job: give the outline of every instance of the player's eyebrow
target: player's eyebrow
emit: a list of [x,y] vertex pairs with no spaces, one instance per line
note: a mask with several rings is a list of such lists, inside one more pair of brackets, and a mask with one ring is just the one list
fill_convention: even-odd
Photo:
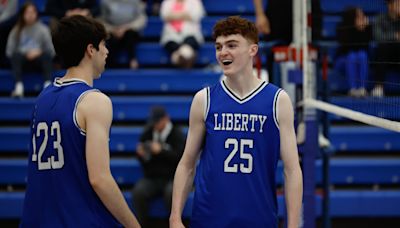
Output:
[[232,43],[236,43],[240,42],[236,40],[231,39],[233,40],[228,40],[222,43],[220,42],[216,42],[215,45],[219,45]]

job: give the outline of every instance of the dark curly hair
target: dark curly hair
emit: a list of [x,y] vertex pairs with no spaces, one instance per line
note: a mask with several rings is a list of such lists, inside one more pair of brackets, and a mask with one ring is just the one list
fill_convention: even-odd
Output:
[[242,36],[248,40],[253,43],[258,44],[259,39],[258,36],[258,31],[254,23],[247,19],[243,18],[239,16],[231,16],[226,18],[225,18],[218,21],[215,25],[213,29],[213,38],[215,41],[217,37],[222,36],[226,36],[238,34],[242,35]]

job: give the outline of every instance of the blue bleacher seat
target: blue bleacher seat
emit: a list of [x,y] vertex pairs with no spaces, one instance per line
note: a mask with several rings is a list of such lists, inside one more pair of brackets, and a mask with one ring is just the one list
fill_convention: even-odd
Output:
[[334,0],[321,0],[321,8],[324,13],[341,13],[345,8],[357,6],[361,8],[368,13],[375,13],[382,12],[386,11],[386,7],[385,2],[384,0]]
[[120,92],[141,93],[186,93],[191,94],[207,86],[213,85],[218,82],[222,73],[209,70],[198,69],[192,70],[164,69],[154,69],[152,70],[138,70],[134,71],[130,70],[108,70],[102,74],[102,80],[94,80],[94,86],[102,91],[116,93]]
[[[24,197],[24,192],[0,192],[0,219],[13,219],[20,218],[22,214],[23,203]],[[165,208],[162,199],[154,199],[150,205],[149,212],[150,216],[156,218],[164,218],[168,217],[168,213]],[[183,212],[183,217],[188,219],[191,215],[192,208],[193,194],[189,194],[187,202]],[[132,208],[132,195],[130,191],[124,191],[123,194],[129,206]]]
[[[353,159],[349,158],[336,158],[331,160],[330,167],[330,176],[331,183],[337,185],[356,184],[400,184],[400,159],[396,159],[384,158],[380,159],[366,158]],[[143,174],[139,162],[134,158],[111,158],[111,169],[115,178],[120,185],[133,185]],[[0,159],[0,185],[24,185],[26,180],[27,164],[27,159]],[[317,183],[322,183],[322,161],[316,160],[316,177]],[[282,163],[279,162],[276,176],[278,185],[283,185],[283,170]],[[124,139],[123,144],[129,144],[134,147],[137,141]],[[365,175],[369,170],[374,170],[374,175]],[[116,140],[112,135],[110,141]],[[25,155],[28,152],[24,151]]]
[[[149,42],[147,43],[142,43],[138,44],[137,49],[137,57],[138,61],[141,66],[159,66],[157,67],[168,65],[170,64],[169,58],[167,53],[159,43]],[[196,64],[201,65],[217,64],[215,53],[215,48],[213,42],[206,42],[201,45],[199,50],[197,56]],[[262,54],[263,50],[261,49],[269,47],[267,43],[260,42],[260,48],[259,53]],[[266,62],[262,59],[264,64]]]
[[[381,151],[400,151],[400,142],[398,139],[398,133],[380,128],[357,126],[331,126],[329,134],[329,138],[332,144],[332,150],[336,152],[359,153],[363,153]],[[29,147],[30,140],[29,133],[29,128],[25,127],[0,127],[0,145],[2,145],[0,152],[26,153]],[[110,138],[110,151],[113,153],[131,153],[135,151],[135,146],[138,141],[143,128],[141,127],[112,127]],[[188,128],[184,128],[185,133]]]
[[[221,15],[240,15],[253,14],[254,16],[254,8],[253,1],[247,0],[229,0],[229,2],[223,1],[207,0],[203,0],[203,3],[206,13],[210,15],[218,14]],[[263,1],[266,6],[267,2],[267,1]]]
[[[145,121],[146,118],[151,106],[156,104],[165,106],[173,120],[183,121],[187,121],[192,100],[192,96],[172,96],[142,96],[138,97],[120,96],[112,96],[114,121]],[[373,103],[375,104],[373,109],[371,109],[371,102],[373,98],[357,99],[349,97],[332,97],[330,100],[331,103],[342,107],[349,107],[356,110],[382,117],[388,117],[399,120],[400,118],[399,114],[393,106],[387,104],[394,104],[398,97],[385,97],[381,99],[379,103]],[[35,98],[26,98],[21,100],[10,98],[0,98],[0,121],[29,121]]]
[[[172,69],[160,69],[132,70],[116,69],[114,70],[108,70],[103,73],[101,80],[94,80],[94,87],[99,89],[104,92],[119,93],[193,93],[207,86],[213,85],[219,81],[222,73],[205,69],[184,70]],[[25,84],[25,90],[28,92],[39,92],[42,88],[43,81],[39,74],[31,73],[24,75],[23,79]],[[0,70],[0,92],[10,93],[14,86],[14,80],[10,70]],[[64,71],[59,71],[54,73],[54,77],[61,77],[64,73]]]
[[322,30],[322,37],[325,39],[336,39],[336,27],[337,25],[341,20],[340,16],[325,16],[323,17]]
[[338,151],[351,151],[355,152],[380,151],[400,151],[400,142],[398,139],[399,135],[395,132],[379,128],[373,127],[339,126],[335,126],[330,129],[329,137],[333,146],[333,150]]
[[[114,121],[145,121],[146,118],[151,107],[156,104],[165,106],[172,119],[184,121],[187,120],[191,102],[193,97],[181,96],[158,96],[132,97],[124,96],[122,97],[112,97],[113,103],[113,111]],[[3,112],[0,112],[0,121],[29,121],[35,98],[26,98],[21,100],[9,98],[0,98],[0,108]]]
[[42,14],[46,11],[45,10],[47,0],[33,0],[33,1],[38,9],[39,13]]
[[[137,57],[138,61],[142,66],[147,65],[166,65],[170,63],[169,58],[166,52],[160,44],[156,43],[140,43],[137,48]],[[197,64],[205,65],[212,63],[216,63],[215,54],[215,49],[213,43],[204,43],[200,48],[198,53]]]
[[[156,104],[165,106],[173,120],[177,120],[186,121],[188,117],[192,97],[171,96],[167,97],[157,96],[155,97],[150,96],[146,97],[113,97],[113,111],[114,121],[145,121],[146,118],[151,107]],[[0,109],[3,110],[0,114],[0,121],[29,121],[33,104],[35,100],[34,98],[27,98],[22,100],[18,100],[10,98],[0,98]]]
[[[147,25],[144,29],[142,35],[145,38],[150,38],[159,39],[162,31],[163,25],[163,23],[160,17],[152,16],[148,17],[148,21]],[[211,40],[212,38],[212,31],[213,27],[217,21],[225,17],[221,16],[207,16],[201,21],[202,31],[203,35],[206,40]],[[255,21],[255,17],[252,15],[250,16],[244,16],[244,18],[246,18],[252,21]]]
[[[337,190],[330,193],[330,213],[333,218],[377,217],[393,217],[400,216],[400,192],[392,190],[374,191],[361,191],[363,192],[348,190]],[[0,192],[0,219],[4,219],[19,218],[22,213],[24,194],[23,192]],[[162,204],[161,199],[157,199],[152,204],[150,210],[150,216],[164,218],[169,216]],[[193,200],[193,194],[190,194],[183,213],[183,217],[189,218],[191,214],[191,207]],[[278,216],[282,219],[284,211],[284,197],[280,193],[278,196],[278,207],[279,211]],[[316,215],[321,217],[322,211],[322,197],[316,194]],[[131,196],[130,192],[124,192],[125,199],[131,207]]]
[[[160,43],[156,42],[143,42],[138,44],[137,49],[137,60],[141,66],[153,66],[161,67],[166,65],[170,65],[169,57],[167,53],[161,45]],[[215,52],[214,42],[209,41],[202,44],[199,49],[197,53],[197,57],[196,64],[202,66],[212,64],[217,64]],[[259,55],[262,56],[264,51],[264,49],[268,48],[273,44],[264,42],[259,42]],[[121,55],[120,62],[126,61],[124,55]],[[265,58],[261,58],[263,64],[266,62]]]
[[[47,0],[30,0],[30,2],[33,2],[37,8],[39,13],[39,14],[43,14],[45,12],[45,8]],[[20,7],[26,2],[28,1],[26,0],[17,0],[18,1],[18,6]],[[15,1],[17,1],[15,0],[13,0]]]

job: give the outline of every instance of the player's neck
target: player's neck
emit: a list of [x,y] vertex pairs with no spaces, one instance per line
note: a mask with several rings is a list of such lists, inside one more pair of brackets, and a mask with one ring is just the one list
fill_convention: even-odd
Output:
[[62,80],[79,79],[85,81],[89,86],[93,86],[93,73],[91,69],[87,67],[84,67],[79,65],[79,66],[72,67],[68,68],[66,73],[62,79]]
[[225,78],[225,82],[228,87],[237,95],[241,97],[245,97],[246,96],[256,88],[259,86],[262,81],[262,80],[257,78],[253,73],[252,71],[248,71],[245,73],[240,74],[236,75],[232,75],[230,78],[229,76]]

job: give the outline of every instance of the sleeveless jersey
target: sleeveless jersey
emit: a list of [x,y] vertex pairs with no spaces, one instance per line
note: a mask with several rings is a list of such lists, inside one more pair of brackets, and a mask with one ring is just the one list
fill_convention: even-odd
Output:
[[29,155],[27,190],[25,196],[23,215],[21,221],[20,227],[120,227],[120,225],[99,199],[89,182],[85,150],[86,139],[85,132],[77,125],[76,112],[77,105],[84,95],[95,90],[82,81],[76,80],[61,82],[56,79],[53,84],[44,89],[38,97],[34,109],[31,122],[31,143]]
[[264,82],[247,97],[240,99],[222,82],[210,88],[206,88],[207,96],[206,102],[205,121],[206,131],[203,149],[196,173],[194,198],[191,227],[241,227],[277,227],[278,225],[275,173],[280,153],[280,140],[276,109],[278,94],[282,90],[271,84]]

